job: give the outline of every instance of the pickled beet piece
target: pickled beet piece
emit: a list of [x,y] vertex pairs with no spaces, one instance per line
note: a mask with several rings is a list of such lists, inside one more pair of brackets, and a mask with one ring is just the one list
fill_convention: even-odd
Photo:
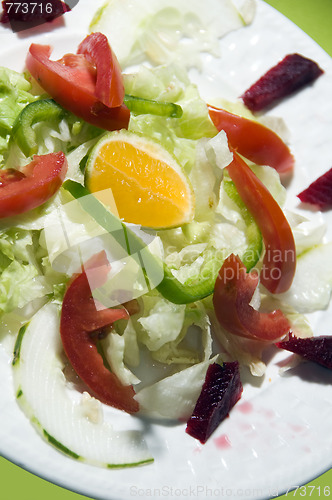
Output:
[[222,366],[216,363],[211,364],[208,369],[201,393],[198,399],[192,415],[187,422],[186,432],[204,444],[213,432],[227,415],[231,409],[241,397],[243,387],[240,379],[239,366],[239,362],[225,362]]
[[320,177],[319,177],[304,190],[297,195],[302,202],[311,204],[315,205],[321,209],[325,209],[332,208],[332,168]]
[[324,336],[305,338],[298,338],[291,334],[289,340],[276,343],[277,347],[290,351],[299,355],[308,360],[319,364],[327,368],[332,369],[332,337]]
[[260,111],[275,104],[281,99],[290,95],[296,91],[311,83],[324,73],[322,69],[313,60],[306,58],[299,54],[295,53],[288,55],[280,62],[269,70],[257,81],[248,89],[244,93],[241,97],[246,105],[251,111],[256,112]]

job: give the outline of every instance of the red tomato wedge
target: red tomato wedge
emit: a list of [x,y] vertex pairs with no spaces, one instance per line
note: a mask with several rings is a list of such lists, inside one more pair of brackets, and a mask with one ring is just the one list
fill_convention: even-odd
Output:
[[117,107],[122,105],[124,100],[125,92],[122,76],[121,68],[116,57],[109,44],[106,36],[101,33],[96,32],[86,37],[78,47],[77,54],[83,54],[87,61],[94,65],[96,69],[95,97],[101,101],[105,106],[112,107]]
[[74,277],[69,284],[63,299],[60,326],[60,333],[65,352],[71,364],[78,375],[92,391],[97,398],[104,403],[130,413],[138,412],[139,404],[133,399],[135,392],[132,386],[124,386],[115,375],[105,367],[102,357],[97,350],[96,335],[92,335],[120,319],[129,318],[126,309],[97,309],[91,290],[102,286],[106,281],[107,274],[110,268],[105,253],[101,252],[90,261],[82,273]]
[[296,263],[296,255],[294,238],[288,222],[282,210],[269,191],[240,156],[234,150],[233,155],[233,160],[227,167],[229,174],[235,185],[241,198],[254,218],[262,234],[265,247],[265,253],[260,278],[261,283],[272,293],[281,293],[287,291],[291,285],[295,273]]
[[[91,43],[83,41],[83,50],[87,46],[88,59],[84,54],[67,54],[57,61],[50,60],[52,48],[46,45],[31,44],[26,60],[26,65],[31,74],[45,91],[58,103],[64,108],[91,124],[110,131],[128,127],[130,113],[127,107],[122,104],[124,95],[122,75],[116,60],[109,68],[110,57],[101,66],[102,52],[97,59],[97,54],[102,48],[102,44],[98,42],[94,38]],[[107,101],[105,94],[114,92],[108,101],[112,103],[112,107],[105,105],[98,96],[103,96],[104,101]],[[98,66],[92,63],[92,52],[95,57],[94,62],[98,61]],[[96,45],[93,52],[91,47],[94,43]],[[104,83],[100,83],[101,79]]]
[[232,147],[239,153],[254,163],[260,165],[268,165],[274,168],[281,174],[290,173],[294,166],[294,158],[288,147],[275,132],[256,121],[245,118],[231,113],[219,108],[208,105],[209,115],[214,124],[219,131],[224,130]]
[[216,316],[221,326],[231,333],[235,335],[255,340],[273,342],[289,333],[291,328],[289,322],[279,309],[269,313],[263,313],[256,310],[250,305],[250,301],[259,282],[259,275],[257,271],[253,270],[247,273],[246,268],[239,258],[232,253],[224,262],[217,277],[213,296],[213,303]]
[[11,168],[7,169],[0,169],[0,188],[10,184],[14,182],[20,181],[26,177],[23,173],[18,170]]
[[8,217],[18,215],[33,209],[41,205],[51,198],[61,186],[65,177],[67,170],[67,161],[65,155],[61,152],[38,156],[34,155],[32,162],[25,167],[24,173],[19,172],[15,173],[12,169],[2,171],[0,176],[1,180],[0,185],[0,218]]

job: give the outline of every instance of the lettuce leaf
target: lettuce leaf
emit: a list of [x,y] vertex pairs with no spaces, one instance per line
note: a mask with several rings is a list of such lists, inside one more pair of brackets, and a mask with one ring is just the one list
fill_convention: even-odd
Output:
[[138,319],[138,323],[143,327],[140,333],[140,341],[147,346],[148,349],[153,352],[156,351],[162,347],[167,343],[175,340],[181,332],[184,321],[186,306],[174,304],[158,296],[147,296],[143,297],[144,307],[144,316]]
[[137,329],[138,340],[147,347],[150,352],[153,359],[167,365],[182,365],[195,364],[210,357],[212,351],[211,344],[210,322],[204,308],[201,304],[197,303],[190,305],[178,305],[170,302],[158,295],[147,295],[142,297],[143,307],[143,315],[137,319],[138,328]]
[[115,332],[111,332],[103,341],[103,348],[105,356],[108,362],[113,373],[115,373],[121,382],[125,385],[137,384],[141,381],[124,365],[124,355],[126,347],[126,339],[124,335],[120,335]]
[[320,244],[309,249],[300,254],[297,259],[297,265],[293,283],[288,291],[277,295],[279,299],[301,313],[307,313],[325,309],[329,306],[332,290],[332,262],[331,258],[332,246],[332,242]]
[[[140,97],[179,104],[182,108],[183,114],[181,118],[167,118],[147,115],[131,116],[130,130],[143,133],[159,140],[166,149],[172,145],[173,153],[180,152],[186,141],[179,141],[180,146],[175,150],[174,145],[179,139],[196,140],[203,137],[213,137],[217,131],[210,119],[205,101],[201,99],[196,85],[191,83],[184,68],[177,65],[166,66],[149,69],[144,67],[134,74],[124,74],[124,80],[126,93]],[[188,143],[187,147],[194,149],[196,145]]]
[[248,0],[240,3],[238,10],[231,0],[220,0],[216,3],[210,0],[206,0],[203,7],[200,0],[160,0],[156,2],[152,0],[108,0],[96,13],[90,25],[90,31],[100,31],[106,34],[122,67],[147,61],[153,65],[168,63],[175,60],[186,66],[195,66],[200,68],[200,54],[205,51],[215,56],[219,55],[219,39],[229,32],[238,29],[251,22],[255,14],[254,1]]
[[38,257],[38,233],[27,231],[16,228],[11,228],[0,233],[0,312],[7,313],[23,307],[37,298],[41,298],[52,291],[41,272],[41,263]]
[[44,280],[38,273],[34,266],[27,264],[23,264],[17,261],[12,261],[1,274],[0,279],[0,311],[5,312],[10,312],[17,308],[21,308],[36,298],[43,297],[47,292],[51,292]]
[[142,414],[146,413],[157,418],[161,418],[187,420],[192,413],[206,376],[206,372],[210,364],[216,361],[218,356],[201,362],[165,378],[149,386],[142,389],[136,394],[135,399],[139,402]]
[[16,118],[20,112],[28,103],[33,101],[36,99],[29,91],[31,87],[30,83],[25,78],[23,74],[17,72],[0,66],[0,166],[3,166],[4,162],[4,155],[8,147],[11,131]]
[[285,214],[290,225],[291,226],[295,242],[297,256],[301,254],[305,251],[322,243],[327,230],[326,223],[322,219],[322,213],[312,213],[310,219],[294,211],[285,209]]

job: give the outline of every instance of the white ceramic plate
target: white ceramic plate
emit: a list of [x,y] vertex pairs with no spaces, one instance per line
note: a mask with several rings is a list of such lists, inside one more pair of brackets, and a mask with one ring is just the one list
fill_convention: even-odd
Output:
[[[50,481],[87,496],[105,500],[127,500],[132,497],[202,498],[270,498],[309,481],[332,467],[332,438],[331,427],[332,403],[329,386],[332,382],[332,372],[307,363],[281,377],[276,365],[277,358],[271,359],[268,373],[263,381],[251,380],[245,383],[243,398],[205,446],[202,446],[186,434],[184,425],[168,426],[145,423],[145,435],[155,459],[154,464],[139,468],[119,470],[105,470],[82,464],[64,456],[40,439],[15,402],[9,358],[4,350],[0,350],[0,450],[2,455],[22,467]],[[207,99],[218,94],[218,89],[228,87],[229,97],[236,97],[267,69],[288,53],[298,52],[317,61],[326,73],[316,83],[274,109],[272,114],[284,117],[291,132],[291,146],[297,161],[295,176],[289,187],[290,205],[298,205],[295,195],[309,183],[332,166],[331,140],[332,134],[332,103],[330,96],[332,85],[332,61],[325,52],[293,24],[262,1],[258,1],[258,11],[253,25],[229,35],[222,40],[222,59],[217,61],[210,57],[205,57],[203,75],[192,74]],[[91,15],[91,1],[81,0],[78,6],[66,16],[66,24],[49,33],[44,28],[16,36],[3,27],[0,31],[0,64],[19,70],[23,68],[26,51],[32,41],[55,44],[57,50],[55,55],[74,50],[86,32]],[[332,310],[310,316],[316,334],[328,334]],[[331,215],[324,216],[329,226],[328,239],[332,234]],[[93,6],[97,8],[103,0],[94,0]]]

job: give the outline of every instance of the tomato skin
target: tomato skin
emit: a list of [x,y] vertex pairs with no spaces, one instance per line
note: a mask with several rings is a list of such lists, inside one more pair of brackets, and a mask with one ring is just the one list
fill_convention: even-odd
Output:
[[87,122],[93,125],[110,131],[128,127],[130,117],[130,113],[126,106],[122,104],[111,108],[102,103],[95,95],[96,85],[96,70],[91,63],[88,62],[83,54],[68,54],[58,61],[50,61],[51,50],[51,46],[45,45],[31,44],[26,60],[26,65],[31,74],[41,86],[55,101],[66,109]]
[[77,54],[83,54],[88,62],[92,63],[96,68],[96,74],[95,95],[106,107],[117,107],[122,105],[124,100],[125,92],[120,65],[109,44],[107,38],[104,34],[96,32],[86,37],[78,47]]
[[268,165],[276,169],[280,175],[289,173],[293,170],[294,164],[294,158],[288,147],[276,133],[258,122],[236,115],[219,108],[208,105],[209,114],[211,119],[218,130],[224,130],[232,147],[239,153],[254,163],[260,165]]
[[84,110],[80,110],[80,115],[77,113],[73,113],[82,118],[87,122],[97,127],[110,131],[118,130],[123,129],[127,129],[129,124],[130,116],[130,112],[128,108],[124,105],[118,107],[110,108],[106,106],[100,102],[97,102],[91,109],[87,114]]
[[0,185],[0,218],[8,217],[18,215],[33,209],[41,205],[53,196],[63,183],[67,170],[67,161],[65,155],[61,152],[38,156],[35,155],[29,165],[26,166],[23,174],[16,174],[11,182],[7,182],[14,173],[11,173],[4,184]]
[[287,291],[291,285],[294,277],[296,265],[296,254],[294,238],[288,222],[281,208],[268,190],[244,161],[237,153],[233,151],[233,160],[227,167],[229,174],[235,185],[239,194],[258,225],[263,237],[265,248],[265,253],[260,278],[261,283],[272,293],[281,293]]
[[259,275],[257,271],[253,270],[247,273],[246,268],[237,255],[231,254],[224,262],[219,272],[215,285],[213,297],[214,310],[217,318],[222,327],[231,333],[235,335],[255,340],[274,342],[289,333],[291,328],[289,322],[280,310],[275,310],[270,313],[262,313],[254,309],[250,304],[254,292],[259,282]]
[[69,360],[78,375],[92,391],[97,398],[104,403],[130,413],[138,411],[139,405],[133,398],[135,392],[132,386],[124,386],[115,375],[104,366],[103,360],[97,349],[95,336],[90,334],[108,326],[118,319],[129,318],[126,309],[96,309],[95,302],[91,294],[91,288],[97,288],[105,283],[109,265],[104,252],[100,253],[84,268],[84,272],[74,277],[69,284],[63,300],[60,324],[60,333],[64,349]]

